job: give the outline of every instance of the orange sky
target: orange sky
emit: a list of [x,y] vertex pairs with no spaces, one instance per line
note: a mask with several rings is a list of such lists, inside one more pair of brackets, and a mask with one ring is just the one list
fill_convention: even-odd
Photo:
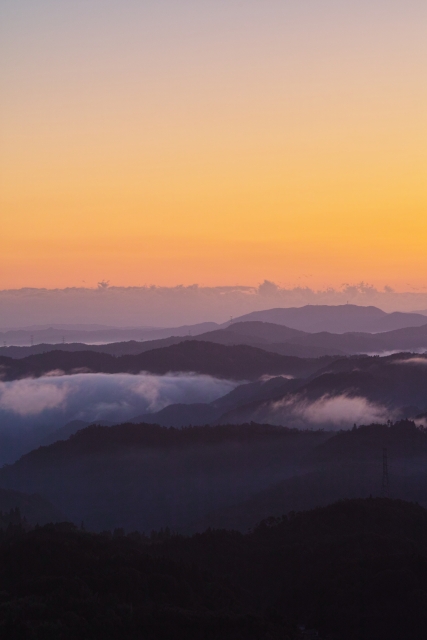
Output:
[[427,85],[425,73],[427,58],[427,7],[424,1],[339,2],[330,0],[289,3],[273,0],[207,0],[159,1],[67,0],[3,0],[1,14],[0,76],[2,95],[0,138],[0,289],[30,286],[40,287],[91,286],[103,278],[117,285],[162,284],[255,284],[266,278],[285,285],[333,286],[361,280],[402,289],[427,285]]

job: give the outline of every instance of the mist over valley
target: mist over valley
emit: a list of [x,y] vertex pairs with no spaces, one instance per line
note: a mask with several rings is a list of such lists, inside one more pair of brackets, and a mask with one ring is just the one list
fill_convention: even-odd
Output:
[[[180,428],[190,425],[240,424],[252,421],[299,429],[324,429],[328,431],[351,428],[355,424],[383,423],[409,418],[422,425],[427,407],[427,361],[421,350],[427,325],[408,327],[380,333],[310,333],[284,325],[252,319],[253,315],[198,336],[178,336],[143,342],[130,341],[94,346],[82,344],[38,345],[3,349],[16,357],[0,356],[0,401],[2,462],[10,462],[35,447],[70,436],[79,429],[92,423],[111,425],[126,421],[156,423]],[[275,309],[262,312],[263,317],[278,320],[295,316],[298,322],[317,328],[320,321],[345,328],[345,323],[377,322],[394,316],[372,308],[357,308],[353,304],[334,308],[310,307],[299,309]],[[355,344],[366,346],[365,353],[378,346],[418,345],[417,351],[380,356],[348,355],[344,349],[352,353]],[[405,315],[409,324],[414,321],[411,314],[397,314],[399,323]],[[299,355],[289,354],[295,348]]]

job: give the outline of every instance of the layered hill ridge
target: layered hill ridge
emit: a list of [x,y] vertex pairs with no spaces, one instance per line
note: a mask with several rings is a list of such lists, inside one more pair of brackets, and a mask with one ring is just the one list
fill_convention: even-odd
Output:
[[111,427],[92,426],[82,430],[68,440],[35,450],[15,463],[0,470],[0,486],[13,491],[36,491],[78,524],[83,520],[89,528],[97,530],[119,527],[149,531],[168,526],[180,531],[199,531],[209,527],[245,530],[267,516],[324,505],[338,499],[381,495],[382,488],[382,459],[384,447],[388,450],[391,494],[395,497],[427,504],[427,430],[418,428],[411,420],[393,424],[362,426],[343,434],[324,431],[303,431],[264,424],[229,425],[175,429],[146,424],[127,424]]
[[169,526],[183,531],[214,509],[246,499],[261,488],[266,488],[274,481],[291,476],[297,462],[314,446],[329,437],[323,432],[301,432],[265,425],[227,426],[169,429],[147,424],[125,424],[111,427],[92,426],[82,430],[67,440],[34,450],[13,464],[0,469],[0,486],[8,489],[37,491],[50,500],[78,525],[83,519],[88,527],[97,530],[122,526],[128,529],[148,530]]
[[351,499],[359,497],[379,496],[383,493],[382,478],[383,452],[387,452],[389,471],[389,492],[392,497],[415,501],[427,507],[427,430],[417,428],[412,421],[402,421],[391,425],[372,424],[332,435],[319,444],[307,451],[307,457],[299,468],[299,472],[262,490],[243,503],[232,505],[211,513],[197,523],[197,529],[202,532],[206,527],[234,529],[245,531],[259,521],[272,515],[324,506],[337,500]]
[[[256,311],[234,318],[237,322],[260,321],[276,324],[311,333],[327,332],[334,333],[357,332],[378,333],[402,328],[420,326],[426,323],[426,316],[419,312],[409,313],[397,312],[387,313],[376,307],[347,304],[345,305],[307,305],[300,307],[278,308]],[[176,336],[183,337],[190,335],[194,336],[218,329],[226,328],[230,323],[202,322],[197,324],[166,328],[146,327],[113,327],[98,325],[68,325],[36,326],[19,329],[11,329],[0,331],[0,341],[8,345],[27,346],[34,342],[36,346],[41,343],[48,345],[74,342],[95,345],[105,343],[131,341],[152,341]],[[6,354],[1,346],[0,353]]]
[[[305,423],[317,424],[326,428],[330,425],[349,427],[348,423],[353,412],[355,422],[360,423],[360,418],[374,418],[377,411],[377,418],[398,418],[417,415],[423,412],[427,404],[427,356],[415,356],[411,354],[396,354],[388,357],[370,357],[364,356],[339,359],[331,363],[307,380],[301,380],[294,389],[276,393],[269,398],[256,400],[225,413],[220,420],[226,423],[242,423],[250,420],[301,427]],[[345,415],[349,417],[345,423]]]
[[350,355],[368,353],[380,353],[405,350],[427,350],[427,324],[425,316],[419,316],[425,320],[418,326],[389,330],[379,333],[357,332],[346,332],[334,333],[329,331],[309,332],[275,323],[257,320],[236,321],[223,327],[194,336],[183,335],[142,342],[132,341],[98,345],[86,345],[82,343],[61,344],[57,345],[41,344],[30,347],[12,347],[0,348],[0,355],[16,358],[23,358],[55,350],[60,350],[65,352],[88,351],[113,355],[118,357],[126,355],[137,355],[156,349],[170,347],[187,341],[192,342],[196,341],[209,342],[226,346],[246,345],[283,355],[306,358],[320,357],[327,355]]
[[427,356],[401,353],[386,357],[370,356],[358,356],[333,360],[307,378],[294,378],[290,380],[280,376],[241,385],[223,397],[208,404],[172,404],[157,412],[136,417],[134,421],[153,421],[165,426],[179,427],[191,424],[242,424],[250,421],[264,422],[301,428],[308,427],[331,429],[350,428],[355,421],[359,424],[367,419],[398,419],[420,415],[420,420],[427,406]]
[[347,355],[427,348],[427,322],[420,326],[400,329],[375,334],[359,332],[349,332],[337,333],[325,332],[311,333],[268,322],[256,321],[247,321],[243,322],[234,322],[225,329],[217,330],[201,335],[199,339],[226,344],[249,344],[279,353],[291,355],[291,349],[295,350],[293,355],[305,356],[309,354],[313,356],[330,355]]
[[217,328],[218,324],[214,322],[203,322],[196,324],[168,328],[146,327],[115,327],[99,325],[70,325],[36,326],[19,329],[9,329],[0,331],[0,339],[2,343],[18,346],[27,346],[32,342],[50,344],[59,344],[63,342],[80,342],[84,344],[100,344],[121,341],[135,341],[163,339],[172,336],[186,336],[190,333],[196,335]]
[[402,328],[426,324],[424,315],[419,313],[409,313],[397,312],[387,313],[374,306],[361,306],[350,304],[343,305],[306,305],[302,307],[284,308],[278,308],[261,311],[256,311],[237,317],[236,321],[242,322],[253,321],[261,321],[285,325],[291,328],[313,333],[325,331],[334,333],[355,332],[365,332],[372,333],[383,332]]
[[156,374],[164,374],[170,372],[191,372],[232,379],[256,379],[263,375],[285,375],[302,376],[312,374],[329,360],[305,359],[277,354],[244,344],[227,346],[204,341],[190,340],[162,348],[151,350],[141,354],[115,357],[109,354],[90,351],[52,351],[19,359],[0,357],[0,364],[3,380],[12,380],[26,376],[41,376],[53,371],[65,373],[91,372],[96,373],[137,373],[144,371]]

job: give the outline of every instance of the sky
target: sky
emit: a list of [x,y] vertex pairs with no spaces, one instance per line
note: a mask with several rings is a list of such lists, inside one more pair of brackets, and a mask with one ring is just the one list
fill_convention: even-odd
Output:
[[0,289],[90,287],[105,279],[116,286],[237,285],[255,286],[267,279],[285,287],[307,286],[316,289],[363,281],[400,290],[425,290],[427,267],[427,36],[427,3],[417,0],[119,0],[1,0],[0,13]]

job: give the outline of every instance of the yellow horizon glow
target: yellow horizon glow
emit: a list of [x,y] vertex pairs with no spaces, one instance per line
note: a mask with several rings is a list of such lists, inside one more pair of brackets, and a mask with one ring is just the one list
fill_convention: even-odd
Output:
[[[207,1],[211,12],[174,27],[173,17],[151,16],[151,26],[166,22],[170,40],[139,42],[140,33],[124,21],[117,26],[110,12],[100,26],[90,23],[96,34],[113,36],[124,29],[118,43],[94,45],[79,23],[63,27],[64,49],[58,49],[59,36],[53,27],[63,15],[59,10],[50,23],[40,21],[21,58],[17,48],[30,26],[10,9],[16,42],[11,38],[5,47],[8,63],[1,76],[6,90],[1,113],[1,170],[0,289],[28,286],[57,287],[93,284],[104,278],[116,285],[256,284],[265,278],[289,285],[301,284],[317,288],[364,280],[378,286],[390,285],[399,290],[425,285],[427,266],[427,86],[423,80],[427,51],[419,21],[422,4],[413,2],[406,23],[346,24],[352,17],[341,13],[334,24],[306,22],[303,16],[293,16],[295,32],[283,23],[282,30],[267,19],[262,26],[248,21],[246,32],[238,27],[222,42],[210,21],[226,10]],[[183,38],[195,31],[194,43]],[[205,41],[198,31],[206,27]]]

